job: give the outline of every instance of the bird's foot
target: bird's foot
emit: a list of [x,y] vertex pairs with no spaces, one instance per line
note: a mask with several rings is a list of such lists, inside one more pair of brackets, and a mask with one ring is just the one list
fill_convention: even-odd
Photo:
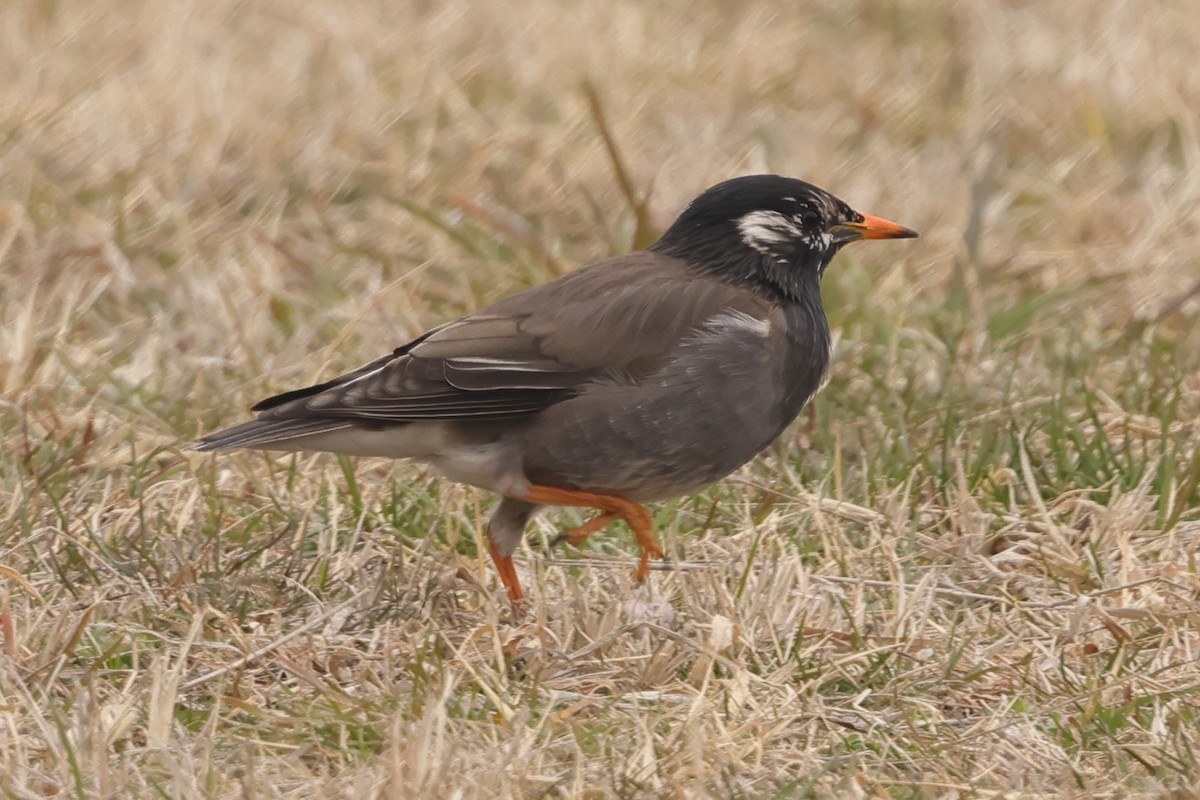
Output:
[[635,580],[639,583],[643,583],[648,575],[650,558],[659,559],[665,557],[661,546],[653,535],[652,531],[648,531],[645,537],[635,529],[641,551],[638,565],[634,573]]
[[[649,559],[662,557],[663,551],[653,533],[653,525],[649,513],[642,505],[621,496],[616,495],[537,485],[531,485],[525,495],[519,498],[533,503],[566,505],[595,508],[603,512],[590,521],[568,531],[564,535],[567,541],[578,543],[616,518],[623,518],[634,533],[641,551],[641,558],[633,576],[640,582],[644,581],[649,569]],[[560,537],[556,537],[554,544],[560,542]]]
[[609,512],[601,512],[589,521],[560,533],[550,541],[549,548],[553,549],[565,542],[574,546],[581,544],[591,534],[601,530],[618,517],[617,513]]

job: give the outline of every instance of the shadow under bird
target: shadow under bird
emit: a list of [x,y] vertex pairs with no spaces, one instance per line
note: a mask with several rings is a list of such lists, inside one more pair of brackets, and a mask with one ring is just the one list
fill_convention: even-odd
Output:
[[645,579],[649,558],[663,555],[644,504],[694,492],[736,470],[775,440],[817,390],[829,363],[831,341],[818,287],[825,268],[841,247],[856,240],[917,237],[910,228],[856,211],[840,199],[802,180],[757,174],[721,182],[696,198],[650,248],[593,264],[427,332],[376,360],[325,383],[284,393],[257,403],[254,420],[205,436],[191,447],[201,451],[241,448],[280,451],[315,451],[418,460],[449,478],[502,495],[487,528],[489,549],[511,602],[524,597],[512,559],[529,518],[541,505],[554,504],[594,508],[599,515],[559,537],[576,544],[615,519],[626,520],[642,551],[635,577]]

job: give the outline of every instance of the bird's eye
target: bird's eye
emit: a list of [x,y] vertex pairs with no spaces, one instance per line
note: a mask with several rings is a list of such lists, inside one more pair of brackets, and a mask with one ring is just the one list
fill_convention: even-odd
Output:
[[813,211],[804,211],[799,216],[799,222],[801,227],[806,230],[814,231],[819,230],[823,227],[820,215]]

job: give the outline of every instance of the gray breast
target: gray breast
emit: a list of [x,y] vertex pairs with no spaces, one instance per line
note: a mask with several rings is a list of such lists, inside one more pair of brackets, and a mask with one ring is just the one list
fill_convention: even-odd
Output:
[[777,309],[766,320],[732,311],[710,317],[658,370],[638,380],[607,379],[586,385],[580,395],[543,411],[523,441],[525,474],[534,482],[616,493],[639,501],[663,499],[695,491],[729,474],[760,452],[790,423],[818,386],[828,358],[828,334],[818,305],[815,316],[810,309]]

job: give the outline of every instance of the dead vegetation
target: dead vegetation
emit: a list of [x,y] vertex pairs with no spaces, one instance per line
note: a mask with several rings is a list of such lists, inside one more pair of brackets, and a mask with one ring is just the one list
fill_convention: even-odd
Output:
[[[12,0],[0,12],[0,695],[0,787],[6,796],[147,797],[1191,797],[1197,790],[1199,641],[1200,183],[1200,25],[1188,4],[1051,3],[674,3],[100,2]],[[767,170],[802,176],[923,233],[912,247],[843,253],[824,286],[837,343],[832,381],[779,445],[729,482],[655,510],[671,560],[641,589],[631,584],[632,544],[623,529],[553,554],[544,545],[573,512],[548,513],[518,560],[534,602],[528,619],[513,621],[495,577],[477,556],[488,497],[403,465],[329,458],[187,457],[178,448],[199,432],[238,420],[264,394],[358,364],[432,324],[640,240],[703,187],[734,174]]]

